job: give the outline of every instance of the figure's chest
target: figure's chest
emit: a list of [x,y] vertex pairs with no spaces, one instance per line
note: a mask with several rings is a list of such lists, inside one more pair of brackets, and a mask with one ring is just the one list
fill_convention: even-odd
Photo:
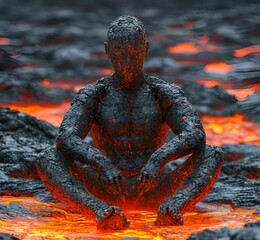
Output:
[[159,104],[157,100],[152,93],[149,87],[145,87],[140,90],[136,92],[119,92],[112,89],[110,90],[100,103],[98,110],[96,114],[96,123],[101,126],[103,129],[112,134],[125,135],[137,135],[146,133],[151,132],[154,128],[156,129],[162,122],[162,115],[161,110]]

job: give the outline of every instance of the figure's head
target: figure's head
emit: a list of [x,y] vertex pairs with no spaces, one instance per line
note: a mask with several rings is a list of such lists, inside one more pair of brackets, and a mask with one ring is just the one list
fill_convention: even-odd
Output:
[[149,44],[146,40],[146,36],[144,27],[141,21],[134,17],[128,16],[120,16],[113,21],[110,25],[108,31],[107,38],[107,42],[105,42],[105,46],[106,52],[112,63],[114,67],[116,74],[125,78],[126,79],[138,75],[142,72],[144,60],[145,60],[149,46]]

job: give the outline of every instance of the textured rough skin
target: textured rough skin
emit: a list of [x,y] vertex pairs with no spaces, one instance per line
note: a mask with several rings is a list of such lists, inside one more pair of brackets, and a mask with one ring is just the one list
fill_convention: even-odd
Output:
[[[88,216],[96,216],[99,229],[121,229],[127,227],[128,223],[120,208],[144,208],[144,203],[151,209],[159,208],[156,225],[179,225],[183,224],[182,214],[206,196],[217,179],[223,162],[223,152],[218,148],[205,145],[205,132],[196,112],[188,102],[179,87],[143,73],[143,65],[149,46],[145,39],[144,27],[140,21],[132,17],[124,16],[115,20],[108,29],[108,40],[105,44],[106,51],[115,69],[115,74],[88,85],[80,90],[75,98],[60,127],[60,132],[56,142],[58,150],[50,149],[43,153],[39,169],[39,174],[43,182],[55,197],[70,204],[74,209]],[[169,162],[188,155],[186,162],[170,173],[164,173],[165,165]],[[89,131],[92,136],[96,147],[88,146],[84,140]],[[164,143],[170,127],[176,135],[170,142]],[[110,207],[114,205],[121,207]]]

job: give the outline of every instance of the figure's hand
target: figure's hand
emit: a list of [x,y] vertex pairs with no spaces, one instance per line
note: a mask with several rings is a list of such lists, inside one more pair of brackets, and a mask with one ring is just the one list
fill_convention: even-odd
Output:
[[107,181],[109,186],[111,186],[113,187],[109,190],[113,191],[114,194],[120,193],[121,191],[121,183],[123,179],[123,177],[117,168],[110,163],[108,165],[108,163],[103,166],[101,166],[102,175],[100,176],[104,176],[106,180]]
[[155,186],[156,186],[157,182],[158,182],[158,178],[161,172],[161,168],[159,165],[158,161],[153,161],[155,160],[150,159],[144,168],[142,168],[140,174],[138,178],[138,183],[137,181],[136,187],[142,191],[143,193],[146,192]]

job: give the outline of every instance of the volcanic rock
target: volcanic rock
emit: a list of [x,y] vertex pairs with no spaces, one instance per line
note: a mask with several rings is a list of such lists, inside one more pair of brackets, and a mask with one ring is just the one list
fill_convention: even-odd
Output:
[[0,84],[1,94],[0,103],[4,104],[5,103],[15,103],[19,102],[21,105],[30,103],[45,104],[58,104],[66,100],[71,100],[75,94],[74,90],[69,89],[55,88],[47,88],[43,86],[40,82],[31,81],[31,82],[21,79],[17,80],[13,78],[7,78],[11,76],[7,75],[0,79]]
[[193,234],[186,240],[236,240],[256,240],[260,239],[260,221],[244,225],[244,228],[240,229],[232,229],[224,228],[217,230],[211,230],[207,229],[199,233]]
[[20,240],[20,239],[11,235],[4,233],[0,233],[0,240]]
[[182,86],[182,88],[186,95],[188,99],[195,108],[200,114],[226,115],[231,115],[235,113],[236,112],[236,108],[234,107],[237,101],[237,100],[234,96],[227,93],[223,88],[216,86],[212,88],[207,88],[202,85],[194,83],[187,83]]
[[57,132],[57,128],[46,122],[38,120],[33,117],[26,114],[11,110],[7,108],[0,108],[0,184],[0,195],[31,195],[46,192],[45,188],[37,176],[36,165],[39,159],[39,153],[43,150],[53,145]]

